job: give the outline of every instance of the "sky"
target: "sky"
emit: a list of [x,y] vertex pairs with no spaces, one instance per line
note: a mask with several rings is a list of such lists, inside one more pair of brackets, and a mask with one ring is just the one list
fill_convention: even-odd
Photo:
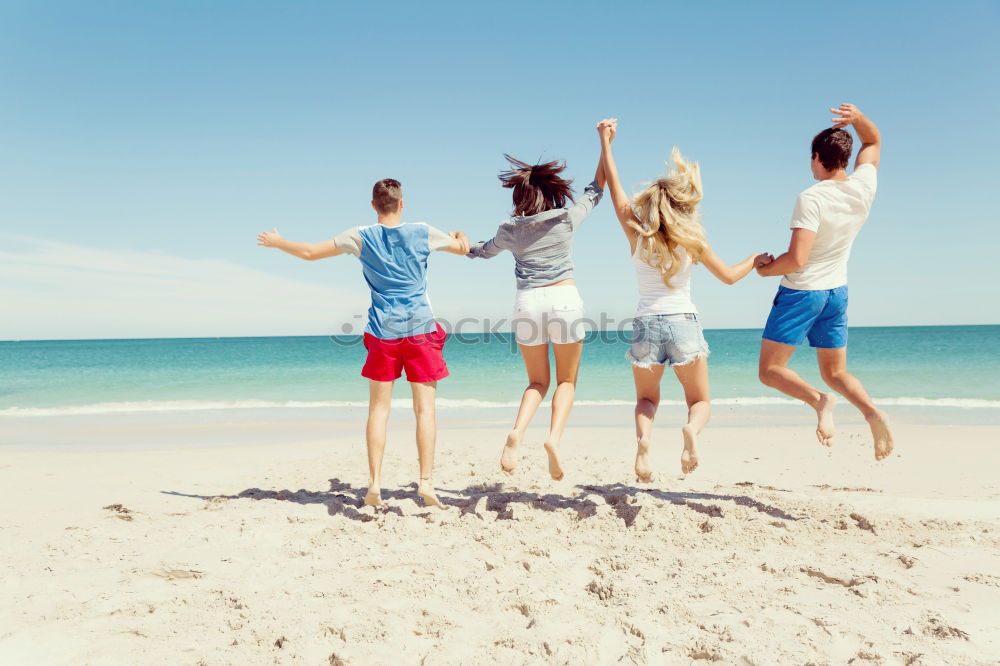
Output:
[[[851,101],[877,123],[884,137],[878,196],[850,260],[851,322],[854,326],[1000,323],[1000,290],[992,270],[1000,244],[997,198],[1000,91],[1000,2],[800,3],[545,2],[460,3],[180,0],[58,2],[0,0],[0,340],[360,333],[368,296],[357,260],[347,255],[310,263],[255,244],[258,232],[275,227],[292,240],[316,241],[376,220],[369,204],[372,183],[389,176],[404,183],[405,218],[488,240],[512,206],[497,178],[505,151],[525,160],[564,159],[579,192],[592,179],[599,152],[595,123],[606,116],[620,118],[615,152],[623,182],[632,191],[659,175],[673,145],[701,164],[704,184],[703,221],[712,248],[731,264],[759,251],[781,252],[788,246],[788,220],[797,194],[810,185],[810,137],[829,124],[829,107]],[[606,201],[586,221],[573,242],[577,281],[590,317],[621,321],[633,314],[638,294],[625,240]],[[430,259],[429,293],[439,319],[498,319],[509,316],[515,289],[509,253],[486,262],[440,253]],[[762,328],[778,281],[751,275],[733,286],[724,286],[701,267],[694,272],[693,296],[707,328]]]

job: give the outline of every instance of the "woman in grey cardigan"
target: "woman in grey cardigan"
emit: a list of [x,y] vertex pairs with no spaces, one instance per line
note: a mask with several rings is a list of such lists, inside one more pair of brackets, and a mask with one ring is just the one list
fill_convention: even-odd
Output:
[[512,189],[514,214],[500,225],[493,239],[475,244],[469,252],[469,257],[490,258],[507,249],[514,255],[517,290],[513,320],[514,332],[528,374],[528,385],[523,394],[513,429],[507,437],[500,459],[501,470],[513,475],[517,460],[517,450],[528,426],[550,386],[549,342],[555,357],[557,386],[552,399],[552,413],[549,435],[544,445],[548,458],[550,476],[559,481],[565,476],[559,454],[560,440],[572,407],[584,336],[583,305],[574,280],[571,253],[572,238],[579,226],[601,199],[605,182],[603,167],[599,161],[594,181],[587,186],[582,197],[574,203],[570,180],[559,177],[566,165],[558,161],[530,165],[505,154],[511,168],[498,175],[504,187]]

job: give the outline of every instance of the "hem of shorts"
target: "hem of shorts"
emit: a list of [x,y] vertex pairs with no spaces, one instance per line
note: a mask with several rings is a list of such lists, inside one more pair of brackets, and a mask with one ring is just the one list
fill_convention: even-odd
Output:
[[809,345],[811,348],[818,349],[840,349],[848,347],[846,340],[842,345],[834,345],[836,346],[828,345],[815,345],[810,342]]
[[688,365],[696,361],[701,358],[706,358],[710,355],[710,350],[704,350],[696,353],[683,361],[674,362],[642,361],[633,356],[630,351],[626,351],[625,358],[635,367],[642,369],[650,369],[654,366],[664,366],[675,367]]
[[807,341],[804,339],[797,342],[787,342],[782,340],[778,340],[773,338],[762,335],[760,339],[774,342],[785,345],[798,347],[803,345]]
[[372,381],[376,381],[387,382],[394,381],[402,377],[402,373],[394,377],[385,378],[375,377],[362,371],[361,376]]
[[438,381],[448,377],[450,374],[446,369],[443,373],[435,375],[430,376],[426,378],[410,378],[407,374],[406,381],[413,383],[425,383]]

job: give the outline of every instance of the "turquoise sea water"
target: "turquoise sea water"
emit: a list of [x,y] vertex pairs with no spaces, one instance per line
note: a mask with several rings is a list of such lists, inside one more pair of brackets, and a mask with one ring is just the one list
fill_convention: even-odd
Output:
[[[270,337],[262,338],[105,340],[0,342],[0,418],[71,414],[283,407],[346,407],[365,403],[368,385],[358,374],[366,352],[356,337]],[[1000,326],[853,328],[850,335],[850,366],[880,403],[913,407],[1000,410]],[[507,334],[450,337],[444,352],[452,375],[439,384],[439,405],[443,408],[479,408],[517,404],[525,381],[521,360]],[[784,397],[758,383],[755,373],[760,330],[710,330],[705,333],[711,348],[710,371],[714,401],[724,404],[782,404]],[[580,403],[627,404],[633,397],[630,365],[623,358],[628,342],[618,334],[591,333],[585,346],[577,394]],[[792,365],[810,380],[820,384],[812,349],[803,347],[796,355]],[[682,398],[676,382],[666,383],[663,397],[668,403]],[[396,397],[409,397],[405,386],[400,386]]]

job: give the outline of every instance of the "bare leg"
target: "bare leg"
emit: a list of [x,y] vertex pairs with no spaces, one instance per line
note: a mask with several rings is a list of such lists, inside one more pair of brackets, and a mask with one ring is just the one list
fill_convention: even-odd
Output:
[[885,458],[892,452],[894,445],[886,414],[875,406],[860,380],[847,371],[847,347],[838,349],[817,349],[817,358],[823,379],[830,387],[839,393],[860,410],[869,424],[873,437],[875,459],[880,460]]
[[419,466],[419,475],[418,494],[427,506],[434,506],[441,509],[445,508],[436,495],[433,488],[432,479],[436,439],[436,416],[435,407],[436,387],[437,381],[424,383],[410,382],[412,392],[414,413],[416,417],[416,438]]
[[549,435],[544,445],[549,461],[550,476],[555,480],[563,480],[564,472],[559,455],[560,442],[575,398],[575,387],[583,345],[581,341],[567,344],[552,344],[556,363],[556,376],[557,386],[552,399],[552,412]]
[[366,432],[368,459],[370,475],[367,493],[364,499],[365,504],[373,506],[383,506],[380,495],[381,481],[381,469],[386,440],[387,423],[390,411],[393,382],[369,380],[369,411]]
[[524,362],[529,383],[523,394],[513,429],[508,435],[501,454],[500,467],[506,474],[513,474],[517,463],[517,451],[527,428],[549,388],[550,375],[548,344],[530,346],[518,345]]
[[711,413],[707,357],[700,357],[693,362],[672,368],[683,387],[688,408],[688,420],[686,425],[682,427],[684,446],[681,458],[682,472],[686,474],[695,470],[698,466],[697,437],[709,420]]
[[837,397],[831,393],[820,392],[805,381],[795,372],[786,366],[795,350],[794,346],[782,344],[769,340],[762,340],[759,364],[759,377],[761,382],[809,405],[816,410],[818,422],[816,433],[820,443],[831,447],[834,434],[833,410]]
[[660,384],[664,371],[664,365],[653,365],[648,368],[641,368],[633,365],[633,374],[636,391],[636,404],[634,412],[636,429],[637,449],[635,465],[636,482],[647,483],[653,482],[653,475],[649,460],[649,453],[652,441],[652,427],[656,412],[660,402]]

